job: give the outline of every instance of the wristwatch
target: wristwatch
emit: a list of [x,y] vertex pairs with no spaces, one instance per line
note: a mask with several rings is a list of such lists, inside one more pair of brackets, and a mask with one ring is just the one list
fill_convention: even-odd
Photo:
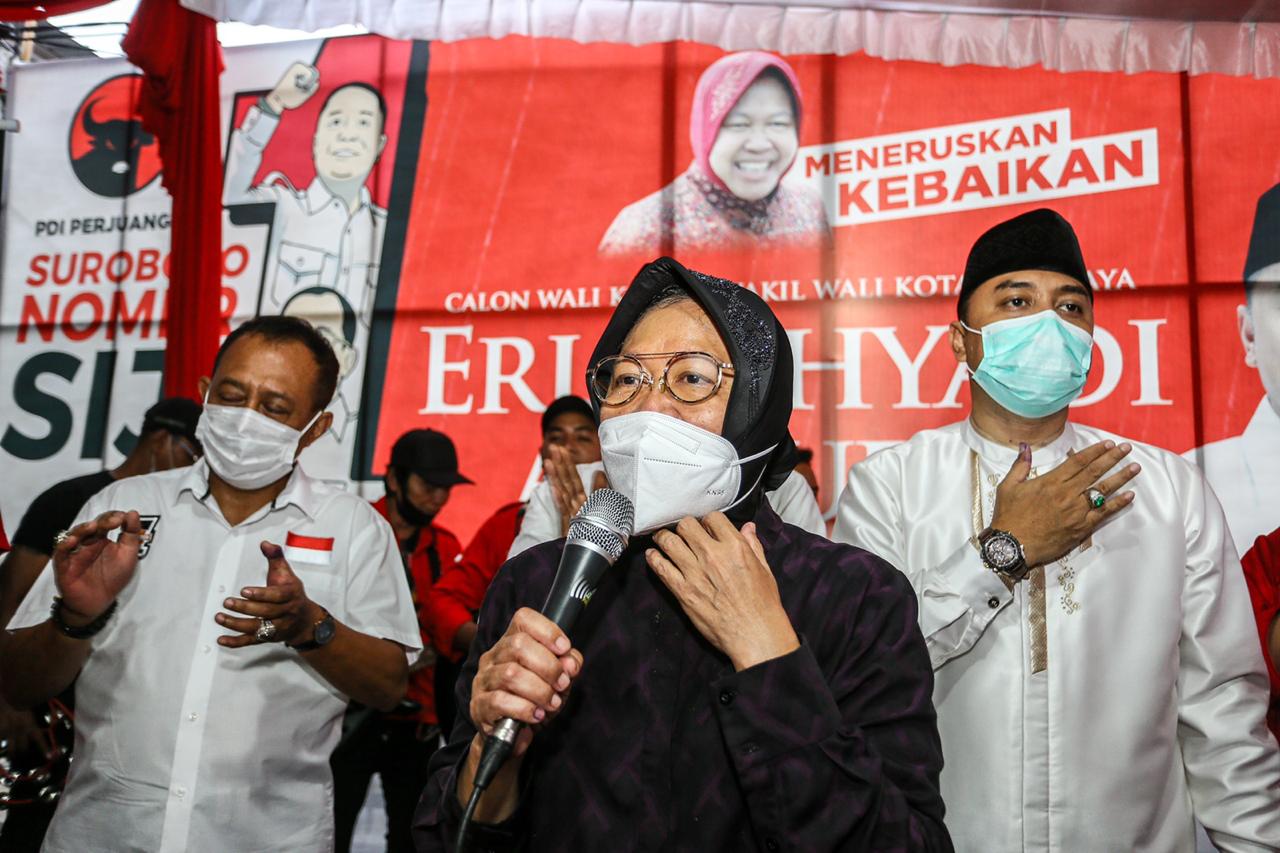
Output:
[[1026,562],[1023,547],[1017,538],[1008,532],[989,527],[978,535],[979,552],[984,563],[988,569],[1000,576],[1016,582],[1022,580],[1028,572],[1029,568]]
[[313,639],[302,643],[293,644],[289,647],[298,651],[308,651],[323,647],[331,642],[336,632],[336,625],[334,617],[325,609],[323,618],[316,622],[313,629]]

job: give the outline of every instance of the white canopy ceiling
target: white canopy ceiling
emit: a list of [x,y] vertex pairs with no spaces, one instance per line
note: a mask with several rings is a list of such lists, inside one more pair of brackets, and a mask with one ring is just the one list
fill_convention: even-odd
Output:
[[183,5],[220,20],[307,30],[354,24],[389,37],[439,40],[524,35],[636,44],[680,40],[713,44],[728,50],[758,48],[791,54],[864,52],[884,59],[1011,67],[1038,65],[1063,71],[1180,72],[1280,77],[1280,4],[1263,0],[1111,0],[1042,0],[1030,3],[1013,0],[898,2],[891,0],[733,0],[355,0],[182,0]]

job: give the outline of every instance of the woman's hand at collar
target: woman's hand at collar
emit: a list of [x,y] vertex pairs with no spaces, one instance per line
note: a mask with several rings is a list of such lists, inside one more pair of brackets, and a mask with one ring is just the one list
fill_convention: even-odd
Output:
[[660,530],[652,537],[657,547],[646,550],[646,562],[673,594],[698,631],[729,658],[737,672],[789,653],[799,647],[799,640],[782,605],[777,586],[753,523],[746,524],[740,532],[722,513],[715,512],[700,521],[692,517],[683,518],[673,530]]

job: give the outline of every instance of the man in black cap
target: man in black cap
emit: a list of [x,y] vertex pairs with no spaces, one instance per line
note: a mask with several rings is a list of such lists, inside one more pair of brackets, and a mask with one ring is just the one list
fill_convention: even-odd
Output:
[[1091,362],[1094,304],[1080,248],[1069,222],[1042,208],[997,225],[980,237],[969,254],[950,340],[954,356],[971,371],[971,413],[960,423],[924,431],[853,466],[840,504],[833,538],[869,549],[898,566],[910,578],[921,603],[919,618],[934,670],[934,694],[946,763],[940,782],[957,851],[1195,850],[1194,819],[1203,824],[1221,850],[1280,849],[1280,753],[1264,725],[1266,679],[1243,576],[1219,504],[1194,466],[1172,453],[1070,422],[1068,406],[1082,392]]
[[1199,464],[1223,504],[1238,552],[1245,554],[1260,536],[1266,535],[1280,525],[1280,184],[1260,196],[1243,272],[1245,301],[1237,307],[1237,322],[1246,365],[1257,370],[1265,394],[1242,435],[1211,443],[1186,455]]
[[388,853],[413,852],[410,830],[413,811],[426,779],[427,764],[436,747],[440,733],[433,682],[436,657],[429,641],[431,626],[425,622],[424,598],[443,570],[457,562],[463,548],[455,535],[433,521],[448,502],[453,486],[473,482],[460,473],[455,445],[447,435],[431,429],[417,429],[404,433],[395,443],[384,479],[386,495],[373,506],[390,523],[396,537],[418,616],[425,651],[410,671],[407,698],[397,710],[381,713],[353,703],[344,723],[344,735],[333,755],[336,850],[341,853],[349,850],[355,824],[373,774],[380,776],[387,812]]
[[[58,482],[36,497],[28,507],[12,540],[13,549],[0,566],[0,627],[8,623],[15,610],[53,554],[55,535],[71,526],[86,501],[114,481],[135,475],[189,466],[201,455],[195,433],[202,407],[188,398],[163,398],[145,412],[138,440],[121,465]],[[39,850],[56,802],[39,802],[13,807],[0,833],[0,849],[17,853]],[[10,708],[0,699],[0,740],[29,743],[35,732],[36,712]],[[61,700],[72,705],[71,690]]]

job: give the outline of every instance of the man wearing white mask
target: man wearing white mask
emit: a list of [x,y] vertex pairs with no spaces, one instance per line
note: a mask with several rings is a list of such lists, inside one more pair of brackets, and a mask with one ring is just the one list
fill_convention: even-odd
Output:
[[643,267],[622,299],[591,356],[589,376],[608,481],[635,505],[635,533],[568,636],[535,610],[545,601],[564,547],[562,540],[533,547],[506,564],[487,592],[469,657],[459,679],[460,713],[450,743],[436,753],[417,819],[418,851],[452,850],[463,804],[470,796],[483,738],[503,716],[527,722],[510,759],[478,802],[471,837],[486,849],[584,850],[794,851],[871,850],[950,851],[936,784],[941,760],[931,701],[930,669],[908,582],[882,559],[783,523],[763,495],[791,472],[791,352],[781,325],[760,297],[731,282],[695,273],[666,257]]
[[908,575],[920,600],[920,620],[935,674],[935,696],[946,763],[941,779],[950,830],[958,851],[1194,851],[1194,818],[1202,822],[1222,851],[1280,850],[1280,754],[1264,723],[1267,683],[1243,576],[1220,506],[1194,467],[1172,453],[1069,422],[1068,407],[1083,389],[1092,358],[1093,298],[1075,232],[1060,215],[1042,208],[997,225],[979,238],[968,258],[950,343],[956,358],[973,372],[971,416],[957,424],[919,434],[852,467],[833,535],[883,556]]
[[309,479],[294,459],[327,429],[338,365],[330,347],[311,325],[293,317],[260,317],[237,328],[220,347],[211,378],[200,381],[205,404],[197,431],[205,456],[190,468],[129,478],[110,485],[87,503],[74,527],[59,535],[53,559],[24,600],[5,636],[0,674],[7,699],[27,705],[58,692],[77,677],[76,760],[44,845],[49,853],[126,848],[170,853],[231,850],[284,851],[333,849],[330,763],[348,698],[382,709],[393,708],[405,692],[408,663],[420,649],[418,629],[393,532],[366,502]]

